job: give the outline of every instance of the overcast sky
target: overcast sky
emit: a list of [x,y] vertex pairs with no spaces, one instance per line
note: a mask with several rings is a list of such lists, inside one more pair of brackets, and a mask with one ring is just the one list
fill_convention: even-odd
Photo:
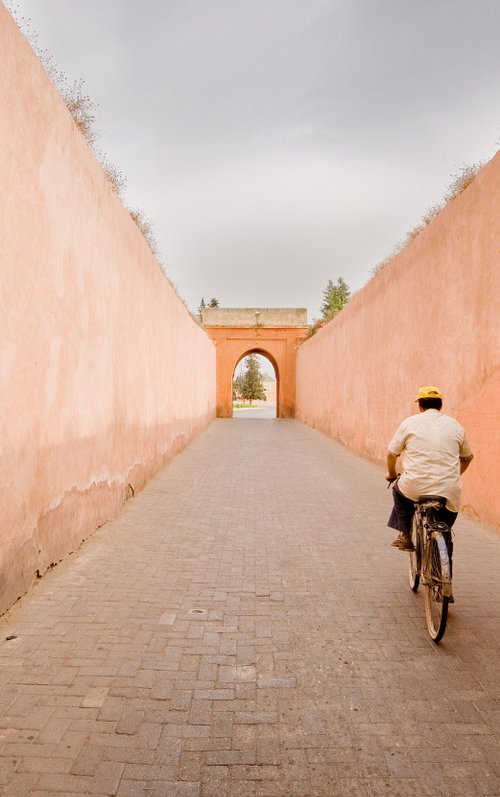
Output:
[[46,48],[71,81],[84,78],[86,91],[96,103],[97,128],[102,132],[98,145],[127,178],[126,205],[142,209],[153,224],[167,271],[192,311],[203,298],[218,297],[222,306],[307,307],[310,317],[317,315],[327,281],[342,275],[354,291],[370,279],[370,272],[440,196],[462,165],[491,158],[500,145],[500,0],[139,0],[17,0],[18,13],[28,18],[42,48]]

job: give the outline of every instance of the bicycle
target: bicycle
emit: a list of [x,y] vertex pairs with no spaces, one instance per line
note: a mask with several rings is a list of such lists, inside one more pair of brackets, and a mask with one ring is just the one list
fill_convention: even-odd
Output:
[[437,643],[442,639],[446,628],[449,602],[453,602],[452,589],[452,551],[451,528],[442,521],[436,520],[435,513],[446,505],[446,499],[441,496],[422,495],[415,504],[415,509],[412,524],[411,536],[415,550],[410,552],[409,573],[409,581],[412,591],[416,592],[421,581],[425,588],[425,608],[428,631],[432,640]]

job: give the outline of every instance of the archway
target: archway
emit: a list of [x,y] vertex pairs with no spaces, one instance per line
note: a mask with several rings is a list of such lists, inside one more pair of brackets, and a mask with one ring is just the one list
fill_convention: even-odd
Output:
[[277,418],[294,418],[295,410],[295,385],[296,351],[299,344],[306,339],[308,331],[306,310],[301,308],[258,309],[250,308],[206,308],[203,312],[203,326],[216,345],[217,393],[217,417],[233,417],[232,380],[235,367],[240,360],[250,352],[260,352],[272,362],[277,378]]
[[253,406],[245,406],[233,400],[233,417],[245,419],[270,419],[279,417],[279,386],[280,378],[278,365],[270,354],[260,347],[249,350],[241,355],[235,365],[231,381],[231,389],[234,390],[234,379],[236,375],[243,376],[245,361],[249,355],[257,355],[258,359],[259,370],[263,378],[263,385],[266,395],[266,400],[257,400]]

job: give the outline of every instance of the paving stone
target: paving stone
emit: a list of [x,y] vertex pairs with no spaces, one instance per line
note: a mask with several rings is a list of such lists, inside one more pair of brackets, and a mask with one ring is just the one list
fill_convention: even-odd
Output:
[[36,783],[37,789],[41,791],[50,791],[64,794],[73,793],[85,794],[90,791],[93,779],[81,776],[51,773],[40,775]]
[[90,789],[90,794],[105,795],[116,795],[123,773],[125,769],[125,764],[116,762],[104,761],[99,764]]
[[39,777],[37,773],[14,773],[7,784],[3,785],[1,790],[2,797],[31,797]]
[[415,594],[407,587],[407,556],[389,546],[393,533],[385,527],[391,503],[382,470],[295,421],[234,420],[217,420],[77,552],[48,573],[0,622],[0,794],[4,797],[75,797],[82,794],[124,797],[411,797],[500,797],[500,537],[464,515],[457,520],[455,539],[454,603],[444,639],[438,647],[428,637],[421,591]]
[[70,772],[74,775],[91,776],[95,775],[98,767],[105,754],[105,749],[101,747],[95,747],[91,745],[87,745],[82,748],[79,754],[73,763],[69,762],[69,766],[71,766]]
[[177,770],[177,779],[181,781],[201,781],[203,775],[203,771],[205,763],[205,754],[198,752],[192,752],[184,751],[181,755]]
[[116,724],[115,733],[119,734],[134,735],[140,730],[144,717],[144,712],[139,710],[131,711],[125,710],[125,711],[120,719]]
[[[29,797],[61,797],[61,792],[59,791],[45,790],[41,791],[37,789],[29,792]],[[81,792],[74,792],[70,793],[65,791],[64,797],[81,797]]]
[[158,789],[148,790],[148,797],[165,797],[166,794],[169,797],[200,797],[201,793],[201,784],[197,782],[180,782],[175,784],[169,783],[163,783]]
[[292,688],[296,686],[296,681],[294,677],[282,677],[270,675],[260,675],[258,678],[258,684],[259,688],[268,688],[272,689],[283,688]]
[[127,765],[125,771],[125,779],[130,780],[135,780],[147,782],[154,781],[163,781],[167,780],[171,781],[175,781],[176,777],[177,767],[173,766],[155,765],[136,765]]
[[217,766],[211,765],[204,768],[201,790],[202,797],[230,797],[231,790],[230,781],[230,772],[228,767],[224,766]]
[[117,797],[146,797],[151,795],[151,790],[147,788],[150,782],[129,781],[125,779],[122,779],[117,792]]
[[100,708],[104,703],[108,693],[108,689],[105,687],[95,687],[87,692],[84,697],[80,704],[84,708]]
[[[19,773],[49,773],[66,774],[70,772],[71,760],[65,759],[58,759],[53,757],[47,758],[31,758],[25,757],[15,766],[15,770]],[[81,773],[74,773],[73,770],[71,774],[83,774]]]

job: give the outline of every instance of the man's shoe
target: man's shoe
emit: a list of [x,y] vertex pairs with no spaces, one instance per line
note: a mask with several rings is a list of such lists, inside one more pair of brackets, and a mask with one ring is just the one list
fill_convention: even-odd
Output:
[[397,538],[390,545],[401,550],[410,552],[416,550],[412,542],[410,534],[408,533],[401,532]]

